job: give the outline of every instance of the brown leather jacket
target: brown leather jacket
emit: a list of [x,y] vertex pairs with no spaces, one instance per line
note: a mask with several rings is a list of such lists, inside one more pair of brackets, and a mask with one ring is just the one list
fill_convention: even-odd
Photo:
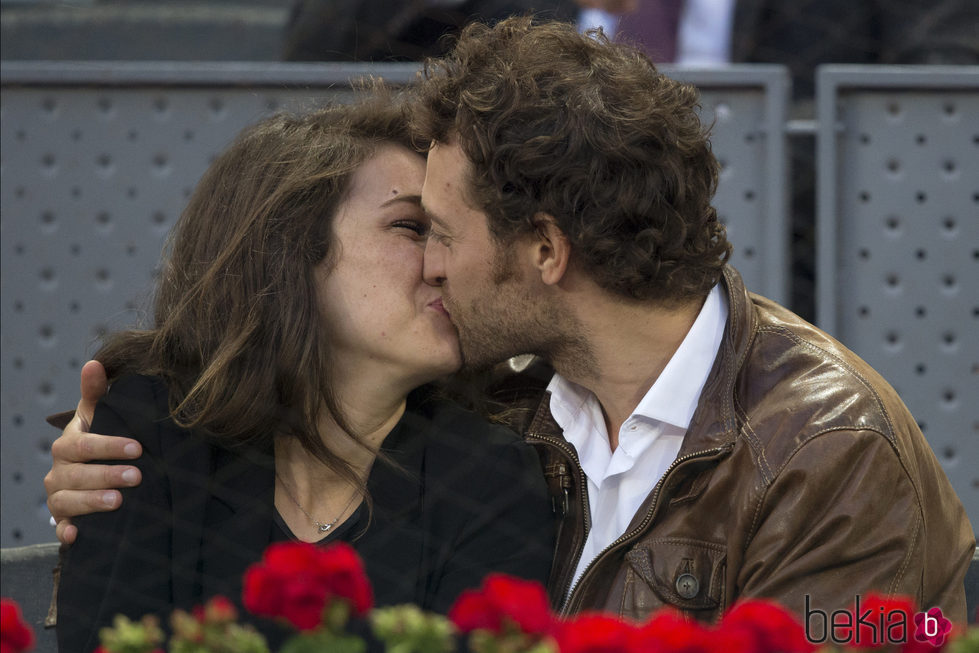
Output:
[[713,621],[739,597],[769,597],[802,614],[808,608],[828,613],[851,605],[855,597],[873,591],[910,595],[923,607],[939,606],[952,621],[965,622],[964,576],[973,554],[975,537],[962,505],[913,418],[893,389],[868,365],[834,339],[773,302],[746,291],[738,273],[729,267],[722,278],[729,302],[729,318],[722,345],[677,458],[634,517],[626,533],[603,552],[572,589],[570,584],[590,524],[586,483],[575,452],[549,413],[549,396],[540,394],[550,374],[542,368],[510,380],[496,396],[508,405],[505,419],[539,449],[560,524],[558,549],[550,583],[551,601],[566,614],[596,608],[639,620],[662,606],[674,606],[702,620]]

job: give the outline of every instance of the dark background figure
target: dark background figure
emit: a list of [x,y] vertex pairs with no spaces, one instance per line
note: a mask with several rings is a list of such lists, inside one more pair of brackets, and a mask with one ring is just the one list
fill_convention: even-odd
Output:
[[[793,93],[792,118],[810,119],[814,117],[815,72],[817,65],[833,63],[871,64],[979,64],[979,3],[974,0],[903,0],[896,2],[881,0],[813,0],[794,2],[775,0],[736,0],[732,24],[731,61],[735,63],[773,63],[786,65],[791,73]],[[815,315],[815,145],[810,133],[790,140],[791,173],[791,258],[792,262],[791,307],[811,322]]]
[[436,56],[444,53],[443,35],[457,32],[465,24],[473,20],[494,22],[515,14],[536,13],[542,17],[568,21],[576,19],[577,5],[571,0],[410,0],[400,2],[390,2],[386,0],[298,0],[292,9],[284,37],[283,58],[288,61],[354,60],[359,61],[419,61],[428,56]]
[[[732,63],[770,63],[787,65],[792,74],[794,99],[801,101],[810,100],[814,94],[814,72],[817,65],[831,63],[876,64],[979,64],[979,4],[971,0],[898,0],[802,0],[790,3],[777,0],[729,0],[730,5],[723,2],[699,3],[694,0],[638,0],[637,10],[619,15],[617,38],[638,42],[658,64],[675,61],[676,48],[661,44],[698,5],[703,4],[703,10],[730,11],[729,33],[716,36],[730,40],[728,61]],[[812,114],[804,104],[797,108],[807,117]],[[656,21],[672,21],[672,25],[657,25]]]
[[782,2],[775,0],[738,0],[735,5],[732,45],[732,61],[750,63],[780,63],[789,67],[793,81],[793,96],[798,101],[811,100],[814,94],[814,70],[817,65],[831,63],[876,64],[979,64],[979,4],[973,0],[902,0],[898,2],[879,0],[812,0],[797,2]]

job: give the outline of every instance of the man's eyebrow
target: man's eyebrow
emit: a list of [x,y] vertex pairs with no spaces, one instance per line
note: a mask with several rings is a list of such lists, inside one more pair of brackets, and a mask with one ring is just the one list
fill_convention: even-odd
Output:
[[406,202],[417,206],[421,206],[421,196],[416,194],[400,194],[384,202],[379,206],[383,208],[401,202]]

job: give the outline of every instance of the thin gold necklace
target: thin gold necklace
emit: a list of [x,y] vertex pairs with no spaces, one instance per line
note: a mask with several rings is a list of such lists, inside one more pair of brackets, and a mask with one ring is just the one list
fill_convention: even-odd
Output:
[[290,499],[300,510],[317,528],[320,533],[328,533],[337,523],[350,507],[354,500],[359,495],[359,491],[355,491],[339,514],[332,521],[324,523],[317,520],[305,510],[292,493],[290,489],[276,469],[275,476],[281,483],[286,494]]

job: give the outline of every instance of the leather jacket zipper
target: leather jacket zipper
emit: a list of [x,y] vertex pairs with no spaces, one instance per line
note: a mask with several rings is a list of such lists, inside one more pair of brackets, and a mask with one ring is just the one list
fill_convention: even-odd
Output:
[[[706,456],[710,454],[717,456],[732,449],[734,445],[730,443],[720,447],[700,451],[689,454],[675,460],[665,472],[653,490],[653,500],[651,506],[642,522],[630,532],[624,534],[617,539],[600,552],[586,567],[575,583],[565,595],[566,597],[558,613],[562,616],[567,616],[575,591],[595,565],[612,549],[642,533],[648,526],[658,511],[659,494],[666,480],[678,466],[692,459]],[[578,559],[576,558],[574,567],[577,567]],[[580,558],[580,550],[577,557]]]
[[[565,441],[554,437],[532,432],[527,432],[524,439],[534,439],[557,448],[571,460],[576,469],[581,470],[580,462],[574,449]],[[584,526],[584,539],[586,539],[591,526],[590,521],[590,509],[586,482],[578,482]],[[575,570],[583,550],[583,546],[578,551],[571,567],[572,572],[569,576],[562,593],[563,598],[569,596]]]

